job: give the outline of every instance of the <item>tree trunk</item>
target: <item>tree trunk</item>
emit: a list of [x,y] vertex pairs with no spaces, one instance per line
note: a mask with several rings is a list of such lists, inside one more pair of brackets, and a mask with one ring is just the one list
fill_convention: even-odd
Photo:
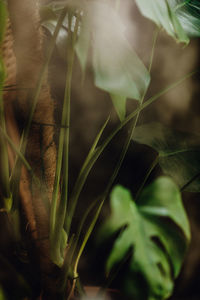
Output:
[[[28,138],[26,152],[26,158],[40,182],[41,186],[36,185],[23,165],[21,169],[19,192],[20,200],[20,204],[25,225],[24,235],[27,242],[27,249],[31,264],[39,275],[41,282],[43,299],[56,299],[57,287],[55,274],[59,278],[60,274],[60,270],[51,262],[49,250],[49,211],[53,188],[56,164],[56,146],[54,140],[54,102],[51,96],[46,73],[34,114],[32,123]],[[34,0],[8,0],[8,5],[9,19],[7,23],[7,28],[4,41],[1,49],[6,69],[7,77],[5,85],[12,86],[12,90],[4,93],[4,100],[7,132],[16,146],[19,146],[21,134],[27,121],[29,115],[33,93],[35,87],[44,62],[43,35],[39,22],[38,1]],[[11,148],[8,148],[10,169],[13,168],[16,155]],[[35,263],[39,264],[36,268]]]

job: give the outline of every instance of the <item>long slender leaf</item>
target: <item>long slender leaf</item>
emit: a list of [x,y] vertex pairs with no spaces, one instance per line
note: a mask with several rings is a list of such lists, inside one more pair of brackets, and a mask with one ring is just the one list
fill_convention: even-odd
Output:
[[[85,166],[83,171],[79,174],[79,177],[77,183],[76,183],[79,188],[79,196],[83,187],[92,168],[104,150],[107,146],[121,129],[130,121],[141,111],[147,107],[158,99],[163,95],[180,84],[185,80],[195,74],[195,72],[191,72],[193,73],[188,74],[176,82],[167,87],[152,97],[150,98],[133,112],[126,117],[124,121],[120,123],[117,127],[106,139],[101,145],[97,147],[90,158]],[[69,218],[68,217],[66,227],[68,232],[71,222]],[[75,208],[72,208],[74,209],[69,211],[70,213],[69,216],[72,216],[74,214],[70,212],[74,212]],[[72,203],[74,202],[71,199]],[[70,198],[73,199],[73,197]]]
[[[9,174],[9,165],[8,156],[7,143],[3,136],[2,137],[2,132],[0,132],[0,167],[1,187],[3,195],[4,202],[3,204],[4,208],[9,212],[12,206],[12,197],[10,189]],[[5,72],[3,60],[0,53],[0,125],[4,132],[6,132],[5,118],[4,113],[3,90],[3,86],[5,78]],[[5,30],[7,15],[6,5],[5,5],[4,1],[0,1],[0,47],[3,40]]]
[[[67,244],[67,234],[63,227],[65,219],[67,203],[68,199],[68,188],[69,176],[68,172],[69,164],[69,131],[70,123],[71,89],[71,84],[73,67],[74,59],[74,50],[73,39],[71,29],[71,14],[68,15],[69,20],[69,24],[70,34],[69,32],[70,41],[69,46],[66,50],[66,55],[68,55],[68,62],[66,79],[64,99],[63,104],[63,108],[61,121],[61,125],[59,138],[58,155],[58,159],[56,169],[56,176],[55,180],[52,200],[53,204],[51,208],[51,222],[50,229],[51,251],[51,257],[54,263],[61,267],[64,261],[64,251]],[[57,210],[59,184],[60,184],[61,168],[63,172],[63,181],[61,195]],[[77,31],[73,34],[77,35]]]
[[93,158],[94,153],[96,152],[96,148],[98,143],[100,139],[109,120],[109,118],[108,118],[103,125],[95,139],[93,144],[85,160],[81,169],[74,187],[72,193],[70,200],[68,211],[68,214],[65,221],[65,229],[66,229],[68,234],[69,234],[71,223],[73,217],[77,202],[81,192],[83,186],[87,178],[88,173],[89,173],[88,169],[88,165],[90,165],[90,162]]

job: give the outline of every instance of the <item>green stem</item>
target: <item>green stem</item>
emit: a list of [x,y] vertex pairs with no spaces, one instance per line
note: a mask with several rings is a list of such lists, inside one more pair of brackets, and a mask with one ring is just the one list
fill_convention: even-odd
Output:
[[[50,232],[51,246],[52,258],[55,263],[59,265],[62,265],[64,258],[62,253],[60,253],[60,247],[62,236],[68,198],[68,186],[69,178],[68,174],[69,164],[69,141],[70,119],[70,111],[71,89],[72,74],[73,70],[74,56],[74,42],[76,39],[78,28],[79,21],[77,18],[74,32],[72,35],[71,28],[71,23],[72,15],[69,15],[69,38],[68,59],[67,70],[63,108],[61,124],[59,139],[58,154],[57,164],[56,169],[56,174],[53,193],[51,210],[50,223]],[[61,196],[59,205],[57,210],[57,204],[59,200],[58,194],[61,174],[62,164],[63,166],[63,179]]]
[[[75,185],[74,191],[75,196],[74,197],[72,192],[72,207],[70,211],[69,212],[68,223],[69,221],[68,227],[68,231],[69,229],[71,224],[71,220],[73,216],[77,201],[78,198],[86,180],[89,172],[93,165],[93,163],[90,168],[90,165],[91,161],[86,160],[88,161],[87,162],[84,166],[84,167],[80,173],[76,184]],[[131,131],[124,146],[123,150],[119,159],[118,163],[112,176],[107,187],[108,192],[115,179],[117,175],[123,161],[128,149],[133,133],[134,130],[136,125],[140,110],[138,110],[136,114],[136,119],[133,124]],[[153,41],[153,45],[151,54],[150,59],[149,70],[151,70],[156,41],[158,34],[159,30],[156,30]],[[141,106],[138,108],[142,108],[142,104],[146,91],[145,91],[141,101]],[[77,192],[78,189],[78,194]]]
[[[9,211],[11,209],[12,205],[12,197],[10,189],[9,174],[9,164],[7,147],[7,143],[5,139],[3,137],[1,133],[0,135],[0,167],[1,187],[4,200],[4,201],[3,205],[5,209]],[[0,53],[0,125],[4,132],[6,132],[5,115],[4,109],[3,94],[3,86],[5,78],[5,72],[3,60]],[[6,23],[6,19],[7,15],[6,6],[4,2],[3,1],[0,5],[1,29],[0,27],[0,45],[2,43],[5,31]]]
[[[106,191],[104,195],[104,198],[106,198],[113,183],[116,178],[119,171],[123,162],[128,149],[132,138],[135,127],[137,123],[140,111],[138,111],[138,112],[136,115],[136,119],[134,120],[130,130],[130,132],[125,143],[123,148],[116,166],[114,171],[112,175],[106,188]],[[152,51],[151,53],[149,67],[149,73],[151,70],[152,64],[155,47],[156,42],[158,34],[159,31],[157,29],[156,32],[154,35]],[[140,102],[140,108],[142,104],[146,93],[147,92],[147,88],[144,92],[144,93]]]
[[103,200],[100,204],[91,223],[84,237],[84,239],[82,243],[77,256],[75,261],[74,268],[74,277],[77,277],[78,275],[77,270],[79,261],[83,251],[90,236],[93,230],[100,213],[102,207],[104,202],[104,198]]
[[103,125],[94,141],[94,142],[86,158],[80,171],[77,179],[72,192],[68,210],[68,214],[66,220],[66,224],[65,229],[66,227],[67,234],[69,234],[72,220],[77,204],[77,202],[84,184],[87,177],[87,172],[86,172],[88,164],[96,149],[96,147],[108,122],[110,118],[109,116],[108,118]]
[[[75,237],[71,252],[72,254],[72,259],[77,251],[76,250],[79,240],[83,227],[88,216],[94,208],[97,203],[99,202],[99,198],[97,198],[96,201],[93,201],[86,210],[86,211],[83,216],[83,218],[82,218],[78,227],[78,230]],[[72,260],[75,261],[76,261],[76,257],[75,259]],[[73,261],[72,264],[74,264]]]
[[[0,150],[1,148],[0,155],[0,164],[1,182],[2,192],[4,200],[4,205],[6,209],[10,210],[12,205],[11,196],[10,186],[9,177],[9,163],[8,158],[7,143],[3,135],[1,130],[0,139]],[[3,131],[6,132],[5,120],[4,111],[4,106],[2,93],[0,90],[0,125]]]

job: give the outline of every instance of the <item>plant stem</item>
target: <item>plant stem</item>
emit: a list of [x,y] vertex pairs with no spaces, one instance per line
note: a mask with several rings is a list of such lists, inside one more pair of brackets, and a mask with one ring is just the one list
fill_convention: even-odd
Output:
[[68,235],[69,234],[72,220],[76,208],[77,202],[79,197],[83,186],[87,178],[87,174],[86,170],[92,156],[96,149],[96,147],[103,132],[110,118],[109,116],[103,125],[94,141],[94,142],[86,158],[80,171],[77,179],[72,192],[68,210],[68,215],[66,219],[66,224],[65,228]]
[[[3,202],[3,207],[8,211],[11,209],[12,205],[12,197],[10,189],[9,174],[9,164],[7,147],[7,143],[3,136],[1,131],[0,138],[0,150],[1,148],[0,155],[0,174],[2,186],[1,185],[3,198],[4,204]],[[3,92],[3,85],[5,78],[5,71],[3,61],[0,55],[0,127],[4,130],[2,131],[6,132],[5,117],[4,111]],[[0,8],[1,12],[0,13],[2,19],[1,21],[2,27],[0,30],[0,43],[3,41],[4,31],[5,33],[6,15],[7,15],[6,11],[6,7],[4,3],[1,3]]]
[[197,174],[190,179],[187,183],[182,186],[180,190],[183,191],[189,186],[190,186],[190,184],[194,182],[194,181],[200,177],[200,173]]
[[[112,175],[107,186],[106,191],[104,197],[106,198],[112,185],[116,178],[118,174],[125,157],[129,147],[130,143],[132,139],[135,128],[139,117],[140,111],[141,110],[139,110],[136,115],[135,121],[134,119],[133,121],[130,129],[130,133],[129,133],[126,141],[122,149],[119,159]],[[153,38],[153,44],[150,58],[149,67],[148,69],[150,74],[151,71],[154,54],[156,42],[158,35],[159,30],[157,28]],[[140,101],[139,108],[141,108],[147,91],[148,87],[147,87],[144,92]]]
[[[2,188],[2,192],[4,200],[4,205],[6,209],[10,210],[12,206],[10,186],[9,177],[9,165],[7,147],[7,143],[1,131],[0,138],[0,149],[1,147],[0,156],[0,166],[1,172],[0,170],[1,176]],[[6,130],[4,112],[4,107],[2,93],[0,90],[0,125],[3,131],[5,132]]]
[[93,219],[92,220],[92,221],[85,235],[84,239],[82,243],[79,251],[75,261],[74,268],[74,274],[76,278],[78,274],[77,271],[78,264],[83,251],[88,240],[93,230],[100,213],[102,207],[104,202],[104,198],[103,201],[102,201],[97,209],[97,210]]
[[[68,186],[69,178],[68,174],[69,164],[69,141],[70,119],[70,112],[71,90],[71,85],[73,68],[74,58],[74,42],[77,36],[78,26],[79,21],[77,18],[73,35],[71,29],[71,24],[72,16],[73,15],[69,14],[69,39],[67,72],[66,79],[64,99],[63,104],[63,108],[61,124],[59,139],[58,154],[57,164],[56,169],[56,174],[53,193],[51,210],[50,225],[50,232],[51,246],[52,258],[55,263],[59,265],[62,265],[64,258],[62,253],[60,253],[60,247],[62,236],[63,228],[66,212],[67,203],[68,199]],[[60,202],[57,210],[57,205],[59,198],[58,196],[62,165],[63,165],[63,176],[62,189],[61,193]]]
[[83,216],[78,227],[78,230],[75,237],[73,245],[71,248],[71,258],[72,256],[71,264],[74,265],[76,260],[76,256],[74,259],[74,257],[76,253],[76,252],[80,252],[78,251],[76,251],[76,246],[77,248],[78,243],[83,227],[88,216],[94,208],[97,203],[99,202],[99,198],[96,199],[96,200],[92,202],[86,210],[86,211]]

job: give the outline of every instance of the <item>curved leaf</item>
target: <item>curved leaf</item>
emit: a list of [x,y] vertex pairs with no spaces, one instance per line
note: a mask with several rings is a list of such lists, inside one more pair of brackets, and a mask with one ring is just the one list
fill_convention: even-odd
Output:
[[[147,145],[151,147],[157,151],[159,156],[158,159],[160,165],[162,169],[165,174],[171,176],[179,186],[181,188],[186,185],[188,187],[185,188],[187,191],[198,192],[200,191],[200,179],[199,181],[200,173],[200,136],[194,134],[182,132],[168,128],[156,122],[146,124],[136,127],[133,138],[136,142]],[[188,185],[187,185],[190,181],[193,181]]]
[[186,1],[180,0],[168,0],[169,4],[173,8],[176,15],[182,27],[186,33],[189,37],[199,37],[200,35],[200,1],[198,0],[184,0]]
[[144,16],[150,19],[156,23],[159,27],[163,27],[167,32],[167,33],[180,42],[188,43],[189,39],[182,26],[175,12],[174,5],[174,3],[170,5],[170,1],[162,0],[147,0],[149,1],[141,0],[136,0],[137,5]]
[[[88,50],[91,45],[92,51],[92,56],[91,63],[94,71],[95,85],[99,88],[111,94],[112,99],[116,99],[113,102],[117,112],[119,114],[121,121],[124,117],[124,114],[126,101],[124,99],[128,98],[140,100],[150,81],[150,77],[149,73],[137,55],[130,46],[124,35],[125,28],[119,16],[113,8],[108,3],[100,3],[100,1],[93,1],[83,7],[82,26],[76,46],[76,50],[83,70],[84,70],[88,57]],[[122,103],[119,104],[120,99],[122,99]]]
[[[108,259],[106,268],[109,271],[122,260],[131,247],[133,248],[133,255],[130,260],[128,271],[125,276],[124,281],[125,286],[129,285],[129,293],[136,299],[164,299],[172,294],[173,282],[179,273],[184,256],[186,250],[190,239],[190,232],[187,217],[182,204],[180,192],[177,187],[169,177],[160,177],[143,191],[137,205],[133,200],[129,191],[120,186],[115,187],[111,194],[111,215],[104,226],[102,230],[104,237],[109,236],[126,225],[126,227],[116,240]],[[147,296],[143,297],[144,288],[136,285],[134,281],[136,278],[140,278],[146,285]]]

